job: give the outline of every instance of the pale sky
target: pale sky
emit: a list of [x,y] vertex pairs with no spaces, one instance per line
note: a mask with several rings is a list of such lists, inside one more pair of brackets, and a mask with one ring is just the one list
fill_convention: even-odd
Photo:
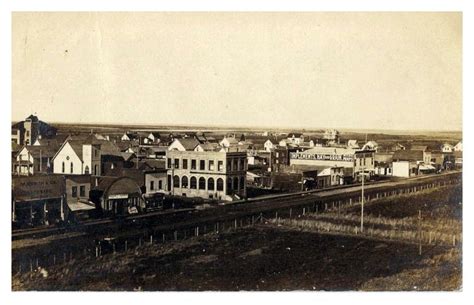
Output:
[[13,13],[12,100],[12,120],[21,120],[35,112],[43,121],[56,122],[155,124],[159,125],[174,124],[277,127],[445,130],[462,130],[462,17],[461,13]]

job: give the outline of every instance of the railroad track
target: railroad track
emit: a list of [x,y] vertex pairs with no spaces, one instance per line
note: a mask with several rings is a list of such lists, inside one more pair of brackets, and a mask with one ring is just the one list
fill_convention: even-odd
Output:
[[[103,219],[88,221],[71,227],[59,227],[37,228],[13,231],[12,238],[14,240],[32,237],[40,237],[68,232],[82,231],[92,234],[105,231],[109,233],[128,226],[145,228],[152,227],[154,231],[159,230],[171,230],[201,223],[223,221],[255,214],[272,212],[287,208],[316,205],[332,199],[343,200],[357,195],[361,190],[361,185],[348,185],[346,186],[284,194],[271,195],[232,202],[228,204],[216,206],[205,210],[185,209],[164,211],[129,216],[122,219]],[[387,190],[400,189],[441,181],[460,178],[461,172],[456,171],[442,174],[422,176],[396,181],[389,181],[369,183],[364,186],[365,193],[368,197],[377,192],[383,192]]]

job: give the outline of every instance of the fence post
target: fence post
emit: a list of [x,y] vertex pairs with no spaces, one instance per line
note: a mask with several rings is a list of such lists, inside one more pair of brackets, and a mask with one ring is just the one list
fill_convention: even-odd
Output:
[[177,232],[175,229],[174,234],[174,240],[177,241]]
[[127,239],[125,242],[125,251],[127,251]]
[[453,246],[457,245],[456,244],[456,237],[457,236],[453,235]]
[[57,264],[56,263],[56,257],[54,253],[53,258],[53,265]]
[[150,245],[153,244],[153,235],[150,235]]
[[[96,251],[96,259],[99,255],[99,253],[97,245],[95,249]],[[55,258],[55,257],[54,256],[54,258]]]
[[116,247],[114,242],[113,244],[113,251],[114,255],[116,251]]
[[165,243],[165,233],[162,233],[162,242]]
[[30,272],[33,272],[33,264],[30,258]]
[[305,214],[305,208],[303,208],[303,217]]
[[292,216],[292,208],[290,208],[289,213],[289,218],[293,217]]

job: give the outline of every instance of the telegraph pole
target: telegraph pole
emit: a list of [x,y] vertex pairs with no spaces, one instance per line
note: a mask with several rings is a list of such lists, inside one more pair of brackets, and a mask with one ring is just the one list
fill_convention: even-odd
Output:
[[363,232],[364,218],[364,184],[365,172],[365,168],[363,168],[362,177],[361,195],[361,220],[360,229],[361,233]]

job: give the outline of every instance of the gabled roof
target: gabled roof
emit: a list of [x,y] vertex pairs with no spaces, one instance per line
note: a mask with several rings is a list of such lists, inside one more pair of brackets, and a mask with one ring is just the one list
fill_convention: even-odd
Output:
[[399,150],[394,153],[393,158],[392,156],[393,161],[423,161],[423,151],[421,150]]
[[215,143],[203,143],[198,145],[205,151],[216,151],[220,150],[221,146],[219,144]]
[[186,151],[191,151],[195,149],[198,144],[199,146],[200,142],[194,138],[182,138],[180,139],[176,139],[176,141],[179,141]]
[[412,145],[410,149],[413,151],[427,151],[428,147],[427,145]]
[[[38,146],[31,145],[27,145],[29,146],[24,146],[24,150],[25,148],[33,158],[39,158],[41,155],[41,158],[50,158],[54,156],[57,151],[55,148],[48,146],[42,146],[36,145]],[[21,152],[23,149],[19,151]]]
[[229,144],[238,144],[238,140],[236,138],[232,137],[224,137],[222,141],[227,140]]
[[294,138],[298,138],[304,135],[302,133],[298,133],[292,132],[293,133],[289,133],[287,137],[289,138],[296,137]]

